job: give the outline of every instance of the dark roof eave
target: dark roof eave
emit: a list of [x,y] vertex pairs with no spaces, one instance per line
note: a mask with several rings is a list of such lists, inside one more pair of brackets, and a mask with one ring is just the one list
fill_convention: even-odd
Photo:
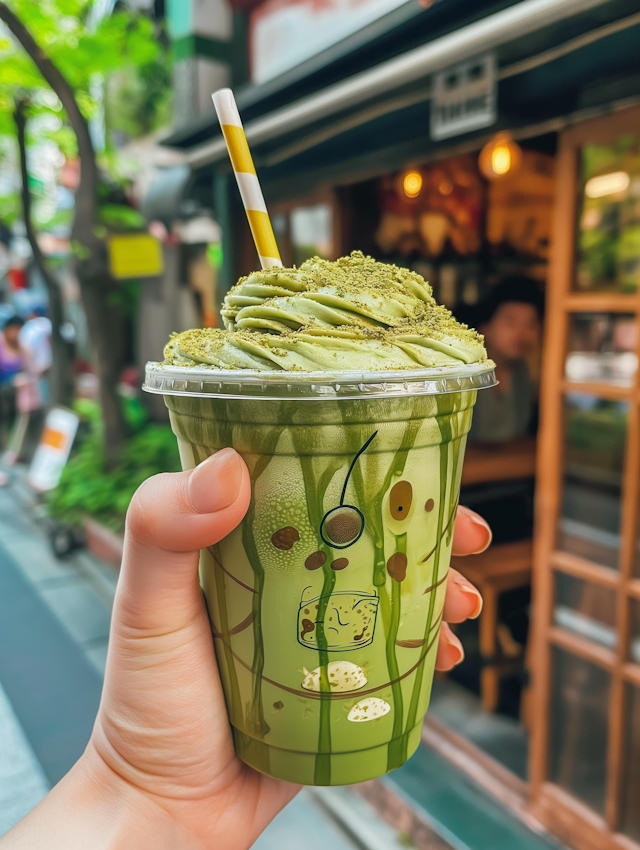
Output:
[[[429,11],[435,5],[439,6],[444,0],[425,0],[424,5],[412,0],[408,0],[402,5],[306,61],[277,77],[262,84],[249,84],[237,89],[236,98],[240,110],[250,109],[261,103],[307,79],[311,80],[318,71],[353,55],[359,50],[376,42],[388,44],[398,40],[398,29],[404,24]],[[215,113],[211,112],[195,119],[185,126],[172,132],[159,143],[165,146],[188,149],[221,135]],[[480,18],[496,9],[516,4],[519,0],[486,0],[474,3],[474,12],[463,19],[452,14],[433,31],[425,43]],[[317,90],[317,86],[311,86],[309,90],[303,93],[303,97]],[[402,45],[398,43],[398,49],[392,51],[394,56],[402,51]],[[259,114],[268,113],[271,109],[259,110]],[[366,70],[370,63],[359,70]],[[290,101],[298,99],[294,94]]]

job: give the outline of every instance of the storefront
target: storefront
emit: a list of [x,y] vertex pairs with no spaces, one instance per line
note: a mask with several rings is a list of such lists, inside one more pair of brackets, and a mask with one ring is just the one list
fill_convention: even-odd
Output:
[[638,345],[640,225],[640,111],[637,107],[568,128],[560,137],[553,250],[548,285],[549,305],[546,336],[536,512],[534,670],[531,777],[535,810],[561,834],[579,834],[584,847],[604,848],[635,847],[640,840],[640,700],[638,510],[640,455],[638,379]]
[[[640,341],[640,62],[637,49],[640,24],[637,2],[548,0],[472,5],[461,1],[420,7],[408,3],[386,11],[386,29],[376,20],[316,55],[238,93],[238,99],[284,261],[298,263],[315,252],[333,258],[358,247],[380,259],[412,267],[432,282],[437,298],[466,320],[495,284],[509,275],[527,276],[547,294],[542,360],[531,357],[530,373],[541,389],[538,433],[494,448],[470,448],[463,478],[463,500],[482,513],[478,493],[491,491],[496,505],[522,498],[522,527],[504,535],[489,555],[457,565],[482,586],[486,601],[479,629],[462,635],[470,662],[461,674],[437,681],[423,740],[479,781],[522,818],[537,820],[578,850],[640,847],[640,560],[637,540],[640,505],[640,395],[637,373]],[[183,149],[200,182],[209,178],[215,214],[223,229],[223,262],[219,278],[224,287],[255,266],[255,255],[215,119],[177,132],[169,142]],[[485,112],[457,130],[440,125],[434,110],[453,101],[437,91],[453,75],[472,74],[485,62]],[[509,167],[492,176],[480,156],[502,144],[510,150]],[[520,610],[520,631],[505,618],[504,597],[511,594],[511,610]],[[282,58],[269,53],[260,72],[268,76]]]

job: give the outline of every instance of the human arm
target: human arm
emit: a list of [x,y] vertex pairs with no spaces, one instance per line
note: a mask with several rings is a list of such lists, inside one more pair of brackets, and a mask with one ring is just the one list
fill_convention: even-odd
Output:
[[[249,504],[249,475],[238,454],[226,448],[190,472],[156,476],[143,485],[134,498],[128,514],[125,553],[115,602],[104,690],[92,738],[81,760],[32,813],[0,840],[0,850],[46,847],[50,850],[115,850],[121,848],[184,850],[245,850],[299,789],[295,786],[269,778],[248,768],[235,755],[211,639],[211,631],[198,580],[198,550],[219,541],[240,522]],[[457,574],[451,573],[443,616],[452,623],[480,613],[479,593]],[[453,550],[461,555],[486,548],[490,540],[489,528],[465,509],[459,509]],[[437,661],[439,669],[448,669],[461,659],[460,643],[447,626],[443,626]]]

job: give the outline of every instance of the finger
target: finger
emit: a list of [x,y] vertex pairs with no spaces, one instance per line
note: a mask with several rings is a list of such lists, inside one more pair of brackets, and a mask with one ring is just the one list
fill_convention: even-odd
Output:
[[202,609],[202,597],[197,578],[198,551],[216,543],[232,531],[244,517],[250,501],[250,475],[243,460],[233,449],[224,449],[206,460],[193,470],[181,473],[157,475],[147,480],[136,493],[128,510],[123,563],[118,589],[118,604],[116,608],[119,625],[129,625],[137,630],[161,629],[165,632],[178,628]]
[[486,550],[492,541],[492,534],[490,526],[479,514],[463,506],[458,506],[453,541],[452,554],[458,556],[478,554]]
[[243,460],[232,448],[225,448],[208,458],[194,469],[183,473],[157,475],[145,481],[133,497],[127,516],[127,537],[131,542],[174,552],[191,552],[210,546],[228,534],[240,521],[246,512],[249,500],[249,475]]
[[464,651],[460,641],[450,628],[448,624],[444,622],[441,627],[437,654],[435,668],[440,671],[446,671],[450,670],[464,660]]
[[448,622],[458,623],[470,618],[474,619],[478,617],[482,610],[483,601],[480,592],[459,572],[451,567],[449,572],[444,606],[443,619]]

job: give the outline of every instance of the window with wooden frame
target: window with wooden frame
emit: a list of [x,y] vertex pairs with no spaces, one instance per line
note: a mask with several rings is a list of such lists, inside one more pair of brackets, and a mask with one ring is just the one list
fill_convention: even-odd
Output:
[[537,519],[534,561],[533,706],[530,769],[534,812],[543,822],[578,850],[620,850],[640,847],[640,526],[638,521],[640,480],[640,388],[638,362],[640,343],[640,109],[633,108],[572,127],[561,134],[557,166],[557,195],[548,291],[537,476]]
[[310,195],[283,202],[271,204],[270,210],[273,228],[285,266],[300,265],[308,258],[317,255],[327,259],[336,259],[342,252],[340,228],[341,222],[340,209],[335,192],[330,189],[322,189]]

